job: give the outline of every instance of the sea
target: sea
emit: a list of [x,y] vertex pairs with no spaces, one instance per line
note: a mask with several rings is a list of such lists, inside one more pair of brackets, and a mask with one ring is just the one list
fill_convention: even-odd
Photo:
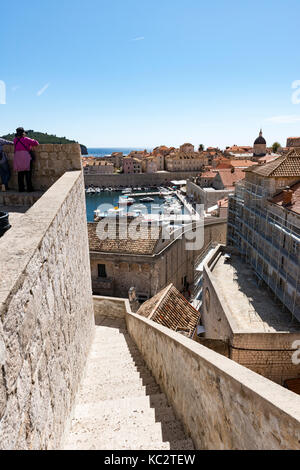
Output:
[[[124,155],[128,155],[131,151],[138,150],[138,151],[143,150],[141,151],[145,150],[145,148],[133,147],[129,148],[88,148],[88,155],[98,157],[102,157],[110,155],[115,152],[123,152]],[[148,148],[147,151],[151,151],[153,150]]]
[[[88,222],[93,222],[94,218],[94,211],[104,204],[108,204],[112,207],[118,206],[119,202],[119,197],[123,195],[121,191],[104,191],[98,194],[86,194],[86,206],[87,218]],[[151,205],[154,204],[158,205],[162,205],[165,201],[156,195],[151,196],[155,200],[150,203],[143,202],[139,200],[139,196],[135,198],[135,204],[143,204],[149,213],[151,213]],[[158,191],[153,189],[146,192],[148,193]],[[143,193],[146,191],[134,191],[135,195],[139,192]],[[130,211],[133,208],[129,206],[128,210]]]
[[[94,218],[94,212],[100,205],[105,204],[110,204],[113,206],[117,206],[119,201],[119,197],[122,195],[122,191],[113,191],[111,192],[102,192],[99,194],[94,194],[92,195],[86,194],[86,204],[87,218],[88,222],[93,222]],[[145,148],[134,147],[128,148],[88,148],[88,155],[101,158],[110,155],[115,152],[123,152],[124,155],[128,155],[131,151],[138,150],[145,150]],[[164,201],[157,196],[153,196],[154,202],[150,203],[143,203],[147,209],[150,214],[151,211],[151,204],[156,204],[161,205]],[[140,203],[139,198],[137,198],[135,203]],[[147,151],[151,151],[153,150],[148,148]],[[149,193],[156,190],[150,190]]]

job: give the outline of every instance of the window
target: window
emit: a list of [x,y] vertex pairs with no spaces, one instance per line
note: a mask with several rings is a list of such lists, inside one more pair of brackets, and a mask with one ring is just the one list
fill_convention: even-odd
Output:
[[106,278],[107,276],[106,272],[106,268],[105,264],[98,264],[98,277],[102,278]]

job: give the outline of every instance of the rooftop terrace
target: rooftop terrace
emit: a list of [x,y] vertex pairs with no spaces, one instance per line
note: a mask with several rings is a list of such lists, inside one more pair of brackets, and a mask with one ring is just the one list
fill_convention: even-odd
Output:
[[231,318],[229,318],[235,325],[236,332],[260,332],[264,333],[281,332],[300,332],[300,323],[293,319],[290,313],[283,310],[264,286],[259,286],[257,277],[255,275],[253,270],[236,255],[232,255],[228,259],[226,254],[222,254],[211,268],[213,276],[216,280],[219,291],[228,307],[227,312],[230,312]]

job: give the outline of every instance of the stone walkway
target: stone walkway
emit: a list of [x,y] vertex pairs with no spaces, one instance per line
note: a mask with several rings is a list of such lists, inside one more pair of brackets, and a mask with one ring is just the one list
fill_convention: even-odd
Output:
[[88,360],[85,377],[78,393],[71,429],[66,440],[65,449],[88,450],[194,450],[193,443],[186,435],[181,424],[176,418],[172,409],[168,404],[166,396],[161,391],[147,367],[139,351],[127,332],[124,320],[102,317],[98,323],[95,337]]

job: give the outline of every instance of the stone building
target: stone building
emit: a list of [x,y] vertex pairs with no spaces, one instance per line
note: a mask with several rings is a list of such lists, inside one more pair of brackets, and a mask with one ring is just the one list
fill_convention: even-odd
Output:
[[100,240],[97,234],[97,223],[88,223],[92,284],[94,294],[123,297],[127,297],[130,288],[135,287],[137,296],[140,301],[148,299],[155,295],[163,288],[171,283],[182,292],[193,284],[194,274],[194,260],[197,255],[196,251],[185,251],[185,238],[173,240],[173,237],[163,240],[162,228],[157,228],[158,231],[153,238],[153,233],[147,225],[140,228],[140,238],[136,240],[128,236],[122,238],[122,223],[118,221],[114,239]]
[[157,160],[158,157],[148,157],[142,161],[142,168],[144,173],[155,173],[158,171]]
[[127,236],[122,235],[122,222],[116,222],[116,229],[113,234],[114,239],[100,240],[97,234],[97,223],[88,223],[92,283],[94,294],[123,297],[127,297],[130,288],[134,286],[138,299],[142,301],[150,298],[171,283],[182,293],[191,296],[193,292],[195,265],[199,256],[212,241],[219,243],[226,243],[226,220],[218,218],[213,219],[205,221],[202,246],[194,250],[186,250],[186,239],[184,235],[178,239],[175,230],[169,237],[164,239],[162,228],[158,228],[154,238],[147,226],[143,225],[139,228],[141,232],[138,241],[129,236],[129,231]]
[[223,168],[221,169],[210,169],[200,173],[198,177],[194,178],[194,181],[188,180],[187,183],[187,196],[194,202],[198,204],[204,204],[204,211],[217,204],[219,200],[229,196],[234,190],[236,184],[245,178],[245,169],[239,168],[230,168],[232,169]]
[[300,242],[300,149],[295,149],[269,163],[247,168],[245,181],[236,186],[235,195],[229,198],[228,236],[228,251],[220,248],[214,253],[205,268],[203,285],[204,299],[202,318],[205,329],[205,337],[224,341],[228,344],[230,357],[257,372],[281,384],[290,379],[300,378],[300,366],[292,362],[293,343],[300,338],[300,271],[299,264]]
[[255,140],[253,150],[253,157],[256,158],[264,156],[267,154],[267,146],[266,141],[263,136],[262,130],[260,130],[259,137]]
[[84,165],[84,175],[102,175],[113,174],[114,172],[114,164],[102,159],[97,159],[91,163]]
[[235,196],[230,199],[229,208],[228,233],[228,244],[237,247],[281,302],[300,320],[299,267],[300,237],[299,239],[300,225],[299,194],[298,183],[300,179],[300,149],[294,149],[287,154],[269,163],[248,169],[245,182],[237,186]]

